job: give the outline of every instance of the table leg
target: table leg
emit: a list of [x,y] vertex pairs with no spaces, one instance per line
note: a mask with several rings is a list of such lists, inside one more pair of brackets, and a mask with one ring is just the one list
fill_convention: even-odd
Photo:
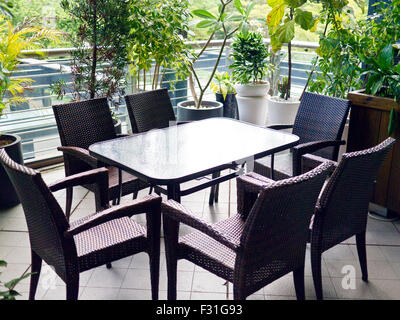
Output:
[[168,199],[172,199],[180,203],[181,202],[180,185],[181,184],[169,184],[171,185],[167,185],[167,187]]
[[[209,205],[213,205],[215,203],[213,202],[218,202],[219,186],[219,184],[215,184],[217,185],[213,185],[210,189],[209,204]],[[220,172],[216,172],[212,173],[212,179],[218,178],[220,176]]]

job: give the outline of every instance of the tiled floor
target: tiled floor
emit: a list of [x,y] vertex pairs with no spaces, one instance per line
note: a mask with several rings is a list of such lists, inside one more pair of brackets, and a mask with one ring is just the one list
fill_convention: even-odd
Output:
[[[388,223],[370,219],[368,223],[367,248],[369,275],[369,284],[362,282],[354,239],[333,248],[323,254],[323,280],[325,299],[400,299],[400,222]],[[148,259],[147,254],[140,254],[113,263],[113,268],[109,270],[103,266],[83,273],[80,279],[80,299],[147,299],[151,298]],[[0,259],[5,259],[9,264],[7,268],[1,270],[0,280],[5,282],[30,270],[30,252],[28,235],[22,207],[18,206],[0,213]],[[178,267],[178,299],[227,299],[227,289],[222,279],[186,261],[180,261]],[[229,194],[229,182],[223,183],[220,188],[220,202],[212,207],[208,205],[209,189],[183,198],[182,203],[192,209],[195,214],[213,222],[226,218],[229,210],[234,213],[236,206],[236,188],[235,181],[231,181]],[[295,293],[291,273],[264,288],[249,298],[258,300],[295,299]],[[36,299],[65,299],[65,287],[62,281],[56,277],[50,268],[44,265]],[[75,188],[72,220],[94,212],[94,196],[82,188]],[[311,274],[309,248],[307,249],[305,281],[307,299],[315,299],[315,294]],[[164,247],[162,244],[160,287],[160,298],[166,299],[167,281]],[[349,265],[355,267],[355,289],[346,289],[342,268]],[[64,176],[63,167],[43,171],[44,179],[50,183]],[[29,288],[29,279],[25,279],[16,289],[23,295],[19,299],[27,299]],[[65,196],[64,190],[56,193],[57,199],[64,208]],[[228,299],[232,299],[232,286],[230,286]],[[180,232],[190,232],[189,228],[183,227]],[[143,217],[138,216],[139,221],[144,222]],[[139,197],[147,192],[142,191]],[[122,201],[130,201],[127,197]]]

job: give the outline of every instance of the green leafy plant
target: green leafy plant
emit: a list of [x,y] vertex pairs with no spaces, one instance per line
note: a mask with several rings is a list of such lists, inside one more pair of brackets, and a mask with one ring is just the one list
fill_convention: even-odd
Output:
[[[141,78],[143,84],[142,89],[145,90],[149,85],[153,91],[162,85],[165,80],[166,71],[174,70],[175,81],[186,78],[189,73],[189,60],[187,55],[188,49],[183,35],[187,33],[189,28],[189,18],[191,17],[188,0],[166,0],[161,2],[156,0],[131,1],[131,11],[130,22],[132,35],[129,49],[130,73],[137,80],[134,84],[134,91],[139,91],[140,83]],[[154,72],[150,72],[154,63]]]
[[[305,87],[303,93],[308,89],[313,92],[316,92],[336,97],[346,98],[349,91],[361,88],[362,84],[360,63],[361,63],[357,53],[369,47],[370,40],[365,35],[365,30],[358,23],[354,21],[353,12],[348,6],[348,1],[344,0],[338,0],[330,1],[324,0],[322,3],[322,9],[320,19],[325,24],[323,33],[320,35],[319,46],[316,51],[318,55],[315,59]],[[365,4],[357,2],[362,10]],[[315,75],[316,68],[318,68],[318,73]]]
[[[27,273],[15,279],[9,281],[5,283],[0,282],[0,300],[15,300],[16,296],[20,295],[15,289],[18,283],[32,275],[34,273]],[[0,267],[7,267],[7,265],[6,261],[0,260]],[[4,289],[1,288],[4,287]]]
[[4,16],[0,16],[0,117],[7,104],[18,104],[26,101],[23,95],[24,92],[34,80],[26,78],[12,78],[12,74],[20,63],[20,60],[23,56],[23,50],[32,49],[36,48],[42,39],[58,39],[59,33],[55,31],[40,27],[34,26],[32,21],[27,20],[22,24],[13,26],[10,20]]
[[270,55],[266,46],[264,43],[262,35],[256,32],[243,31],[237,34],[232,46],[233,52],[231,55],[233,62],[230,66],[234,80],[241,84],[258,83],[264,79],[268,71],[270,66],[267,59]]
[[[365,91],[368,94],[392,98],[397,102],[400,102],[400,63],[394,65],[394,50],[393,45],[390,44],[383,48],[376,58],[361,57],[362,60],[367,66],[363,74],[367,76]],[[398,125],[398,116],[396,111],[393,107],[390,117],[390,123],[388,129],[388,134],[390,135],[394,132]]]
[[99,97],[108,97],[111,101],[114,96],[123,94],[126,79],[125,76],[128,63],[128,46],[130,35],[130,27],[129,23],[130,13],[128,1],[103,0],[61,0],[61,7],[75,20],[78,26],[77,34],[71,35],[70,39],[73,45],[76,49],[71,52],[72,57],[71,70],[73,81],[73,95],[75,100]]
[[0,0],[0,14],[10,17],[12,17],[12,13],[11,10],[14,6],[12,2],[10,1],[4,0]]
[[277,89],[279,93],[279,97],[282,99],[284,99],[285,96],[287,91],[288,83],[288,77],[282,77],[278,82],[278,84]]
[[236,92],[235,88],[234,87],[234,83],[232,78],[228,73],[228,72],[223,73],[219,73],[218,70],[215,74],[214,79],[215,80],[211,82],[211,89],[212,89],[214,93],[219,93],[223,95],[223,98],[225,101],[227,94],[235,94]]
[[[239,30],[243,30],[247,26],[250,14],[255,4],[256,3],[250,1],[245,7],[240,0],[221,0],[216,14],[203,9],[194,10],[192,11],[193,15],[201,19],[201,21],[197,23],[196,27],[202,29],[206,29],[209,35],[208,39],[205,44],[201,49],[199,53],[195,54],[194,53],[189,65],[190,71],[189,80],[189,84],[196,108],[200,108],[206,91],[210,85],[216,72],[228,40]],[[200,81],[200,77],[194,67],[195,63],[205,51],[213,39],[217,32],[222,32],[223,36],[222,43],[215,63],[209,78],[204,84]],[[234,4],[236,10],[235,14],[228,14],[226,9],[230,4]],[[201,94],[198,95],[195,89],[195,80]]]
[[295,25],[300,26],[303,30],[316,31],[319,20],[313,16],[312,12],[303,9],[304,4],[306,4],[307,0],[267,0],[268,5],[272,8],[267,17],[267,23],[271,40],[272,51],[275,53],[282,48],[283,44],[287,44],[288,48],[288,84],[286,93],[284,98],[287,100],[290,96],[292,72],[292,47],[291,43],[295,35]]

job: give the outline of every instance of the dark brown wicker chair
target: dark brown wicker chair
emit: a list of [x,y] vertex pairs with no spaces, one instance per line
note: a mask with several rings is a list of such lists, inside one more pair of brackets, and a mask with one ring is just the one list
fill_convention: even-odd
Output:
[[[152,292],[152,299],[158,299],[159,269],[160,241],[160,210],[161,198],[157,196],[148,196],[140,200],[133,200],[128,204],[108,208],[108,169],[100,168],[70,176],[49,186],[45,184],[39,172],[18,164],[11,160],[4,150],[0,149],[0,159],[15,188],[23,206],[28,228],[31,246],[32,262],[32,272],[29,299],[34,300],[40,274],[42,260],[54,268],[56,272],[66,284],[66,296],[69,301],[78,299],[79,281],[79,273],[140,252],[147,252],[150,257],[150,265]],[[52,193],[62,189],[84,184],[92,184],[98,189],[100,206],[106,209],[70,223],[67,221],[66,217]],[[146,213],[147,223],[147,229],[129,218],[139,213]]]
[[300,137],[299,144],[293,148],[290,153],[281,154],[260,159],[255,161],[254,168],[254,172],[276,180],[285,179],[289,177],[301,174],[301,156],[308,153],[318,155],[330,160],[337,160],[339,149],[346,142],[341,140],[350,105],[350,101],[326,96],[308,92],[305,92],[301,101],[294,125],[286,124],[271,125],[270,128],[279,130],[293,128],[292,133]]
[[336,168],[324,189],[315,210],[315,214],[313,219],[311,237],[311,253],[312,271],[317,299],[322,299],[321,257],[323,252],[355,235],[356,239],[357,248],[362,274],[362,280],[368,281],[366,250],[366,231],[368,207],[373,189],[374,182],[377,178],[378,172],[383,162],[393,146],[395,139],[389,138],[377,146],[366,150],[344,154],[342,159]]
[[[98,142],[117,138],[109,106],[106,98],[100,98],[53,106],[53,108],[62,146],[57,149],[62,151],[64,156],[65,172],[67,176],[104,166],[105,165],[89,154],[88,147],[92,144]],[[132,197],[137,198],[137,192],[142,189],[149,186],[136,177],[122,171],[122,196],[134,193]],[[119,170],[115,167],[109,166],[109,198],[116,203],[120,196],[119,179]],[[67,188],[66,209],[66,215],[68,220],[70,215],[73,193],[73,188]],[[92,191],[94,191],[91,185],[85,187]]]
[[169,127],[171,122],[176,122],[176,118],[173,109],[169,94],[167,89],[157,89],[159,90],[148,91],[125,96],[125,99],[132,128],[132,133],[139,133],[148,131],[154,129],[159,129]]
[[[160,129],[169,127],[171,123],[176,123],[176,119],[168,91],[165,87],[157,90],[142,92],[135,94],[125,96],[125,99],[132,128],[133,133],[140,133],[155,129]],[[211,205],[215,202],[218,202],[219,187],[216,185],[211,187],[209,204]],[[220,176],[220,172],[213,173],[213,178]]]
[[[333,167],[332,163],[327,162],[317,168],[303,175],[276,182],[254,173],[237,178],[238,198],[238,214],[225,220],[212,225],[196,217],[179,203],[171,200],[162,203],[163,223],[165,236],[168,279],[168,299],[176,300],[177,260],[185,259],[232,283],[234,298],[241,300],[288,273],[293,271],[297,299],[304,299],[304,263],[309,223],[319,194],[323,184]],[[198,230],[185,236],[178,238],[180,222]]]

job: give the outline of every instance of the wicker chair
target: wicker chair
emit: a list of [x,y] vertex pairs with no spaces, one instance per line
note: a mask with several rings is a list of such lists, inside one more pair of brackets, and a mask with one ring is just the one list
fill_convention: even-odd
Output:
[[[368,280],[366,250],[366,231],[368,207],[373,188],[374,182],[377,178],[378,172],[383,162],[393,146],[395,142],[394,138],[389,138],[377,146],[366,150],[344,154],[342,159],[336,168],[324,189],[318,202],[312,224],[311,239],[311,255],[312,271],[317,299],[322,299],[321,257],[323,252],[331,248],[345,240],[355,235],[359,260],[361,267],[362,275],[362,279],[367,282]],[[304,158],[308,157],[310,155],[305,155]],[[315,157],[311,158],[316,161]]]
[[277,129],[277,130],[293,128],[292,133],[299,136],[300,140],[298,145],[292,148],[291,152],[263,158],[255,161],[254,168],[254,172],[276,180],[284,179],[301,174],[301,156],[308,153],[316,154],[330,160],[337,160],[340,145],[346,144],[341,139],[349,110],[350,104],[348,100],[339,99],[313,93],[305,92],[301,101],[294,125],[281,124],[283,125],[273,125],[268,128]]
[[[242,176],[237,179],[238,197],[238,214],[232,217],[212,225],[196,217],[187,209],[177,202],[170,200],[162,203],[163,223],[165,236],[168,280],[168,299],[176,300],[177,260],[185,259],[232,283],[234,300],[241,300],[288,273],[293,271],[297,299],[304,299],[304,263],[309,223],[319,194],[323,184],[333,167],[332,163],[327,162],[303,175],[276,182],[254,173]],[[197,230],[178,239],[179,223],[183,223]]]
[[[62,146],[57,149],[63,152],[66,176],[105,166],[89,154],[88,147],[92,144],[98,142],[117,138],[110,110],[106,97],[96,99],[52,106],[57,124]],[[137,192],[142,189],[149,186],[136,177],[122,171],[122,196],[134,193],[132,197],[137,198]],[[120,172],[116,167],[108,166],[109,178],[109,198],[116,203],[120,196],[119,179]],[[66,215],[68,220],[70,215],[73,195],[73,188],[67,188],[66,209]],[[94,191],[91,185],[83,187],[87,187],[90,191]]]
[[[32,271],[29,298],[34,299],[40,275],[42,260],[54,268],[56,272],[66,284],[66,296],[69,301],[78,299],[79,281],[79,273],[140,252],[147,252],[150,257],[150,264],[152,295],[152,299],[158,299],[159,269],[160,241],[160,210],[161,198],[157,196],[148,196],[140,200],[134,200],[127,204],[108,208],[108,169],[100,168],[70,176],[49,186],[45,184],[39,172],[18,164],[9,158],[5,151],[0,148],[0,159],[16,190],[22,204],[27,222],[31,246],[32,262]],[[82,184],[93,184],[100,194],[99,204],[104,210],[69,223],[52,192]],[[146,213],[147,223],[147,229],[129,218],[139,213]]]
[[[139,133],[148,131],[154,129],[162,129],[170,126],[171,122],[176,124],[176,119],[168,91],[165,87],[157,90],[149,91],[125,96],[125,99],[132,128],[133,133]],[[219,187],[216,185],[211,187],[209,204],[211,205],[215,202],[218,202]],[[220,172],[213,173],[213,178],[220,176]]]

